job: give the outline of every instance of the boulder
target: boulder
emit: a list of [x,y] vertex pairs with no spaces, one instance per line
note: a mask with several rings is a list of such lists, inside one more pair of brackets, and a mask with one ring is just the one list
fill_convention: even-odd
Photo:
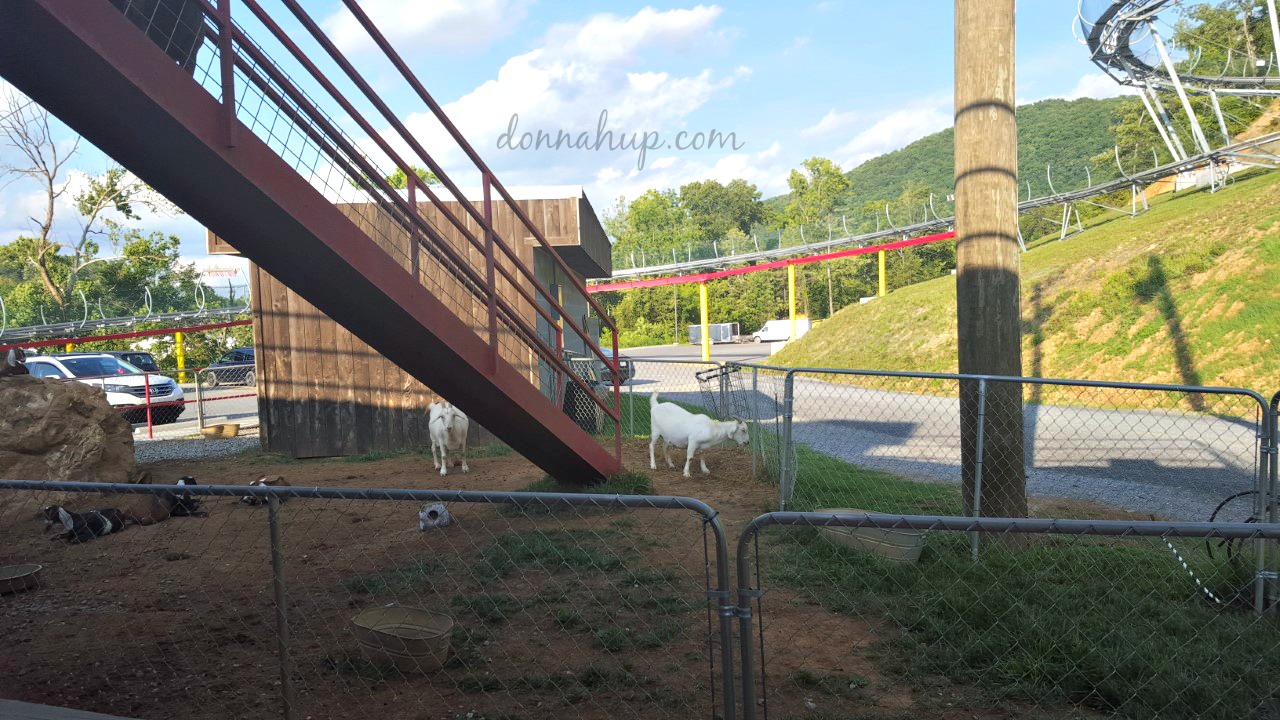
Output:
[[111,407],[102,389],[83,383],[44,379],[31,376],[0,377],[0,467],[0,478],[12,479],[105,482],[132,482],[136,465],[131,425]]

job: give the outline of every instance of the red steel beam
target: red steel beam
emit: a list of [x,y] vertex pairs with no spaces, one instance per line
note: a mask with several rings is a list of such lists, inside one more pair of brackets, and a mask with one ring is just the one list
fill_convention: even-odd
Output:
[[15,348],[29,349],[63,345],[69,343],[82,344],[115,340],[131,339],[172,334],[176,332],[196,332],[242,326],[252,325],[253,320],[240,320],[205,325],[142,330],[104,335],[54,339],[0,345],[0,353]]
[[616,472],[620,462],[512,366],[503,362],[495,373],[486,373],[488,344],[245,126],[237,127],[237,148],[225,147],[224,108],[106,0],[0,2],[0,75],[220,236],[239,238],[238,250],[380,353],[460,407],[516,450],[557,478],[586,481]]
[[689,275],[665,277],[591,285],[586,289],[590,293],[595,293],[703,282],[711,280],[797,265],[802,265],[848,257],[870,254],[885,250],[892,250],[955,239],[955,234],[952,230],[948,232],[877,245],[788,259],[712,272]]

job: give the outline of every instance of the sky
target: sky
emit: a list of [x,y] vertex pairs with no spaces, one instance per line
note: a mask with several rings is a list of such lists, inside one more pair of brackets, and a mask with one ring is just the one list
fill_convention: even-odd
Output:
[[[693,180],[742,178],[755,184],[766,198],[786,191],[786,175],[809,156],[829,157],[845,169],[952,125],[953,50],[952,1],[897,3],[880,0],[826,0],[792,3],[711,4],[496,0],[363,0],[362,4],[466,138],[505,185],[581,185],[599,214],[621,197],[631,199],[649,189],[675,188]],[[1020,104],[1048,98],[1111,97],[1122,90],[1093,65],[1071,31],[1077,3],[1070,0],[1020,0],[1017,11],[1017,94]],[[337,0],[314,0],[305,4],[416,137],[462,185],[477,182],[474,170]],[[40,201],[37,185],[17,180],[0,188],[0,244],[29,231]],[[616,140],[649,138],[650,150],[598,148],[520,149],[520,135],[540,131],[595,138],[602,122]],[[205,259],[205,231],[193,217],[148,215],[139,226],[179,235],[184,257],[203,266],[229,264],[226,259]],[[85,143],[66,178],[74,188],[113,162]],[[80,232],[69,201],[59,209],[59,232]],[[686,147],[714,131],[722,141],[702,150]],[[365,148],[373,145],[353,122],[342,124]],[[250,17],[240,19],[252,37],[264,32]],[[264,1],[276,16],[286,15],[276,0]],[[74,134],[60,126],[57,137],[69,145]],[[296,24],[284,23],[294,37],[304,33]],[[0,149],[0,161],[13,161],[13,155]],[[512,140],[500,145],[515,123]]]

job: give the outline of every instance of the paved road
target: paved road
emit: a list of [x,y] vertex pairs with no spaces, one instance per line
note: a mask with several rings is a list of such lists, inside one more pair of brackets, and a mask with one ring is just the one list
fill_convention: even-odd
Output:
[[[1257,430],[1248,400],[1242,399],[1233,406],[1240,409],[1241,418],[1221,417],[1184,412],[1103,409],[1029,404],[1024,414],[1029,493],[1033,495],[1095,501],[1134,512],[1184,520],[1205,520],[1224,497],[1254,487]],[[877,468],[923,482],[960,482],[959,407],[956,398],[899,392],[833,383],[802,376],[796,379],[793,433],[796,440],[826,454],[865,467]],[[637,361],[637,377],[629,386],[630,391],[647,394],[656,388],[666,398],[704,405],[709,401],[687,366]],[[781,379],[761,376],[759,393],[744,392],[749,402],[736,410],[771,428],[780,428]],[[988,468],[988,479],[1000,469]]]
[[[202,394],[204,401],[204,413],[207,420],[218,419],[222,421],[238,422],[244,425],[257,425],[258,412],[255,388],[239,386],[226,386],[204,390]],[[155,426],[154,433],[157,438],[171,438],[198,434],[196,403],[189,402],[177,422],[169,424]],[[146,424],[134,424],[135,440],[147,439]],[[193,402],[196,398],[193,385],[182,385],[185,399]]]

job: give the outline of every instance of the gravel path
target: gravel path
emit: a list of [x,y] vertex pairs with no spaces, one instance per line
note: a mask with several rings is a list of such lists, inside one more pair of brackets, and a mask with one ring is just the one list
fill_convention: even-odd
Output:
[[173,439],[135,442],[135,456],[138,464],[177,460],[188,460],[214,458],[237,454],[259,447],[259,439],[256,432],[250,435],[244,435],[228,439]]

